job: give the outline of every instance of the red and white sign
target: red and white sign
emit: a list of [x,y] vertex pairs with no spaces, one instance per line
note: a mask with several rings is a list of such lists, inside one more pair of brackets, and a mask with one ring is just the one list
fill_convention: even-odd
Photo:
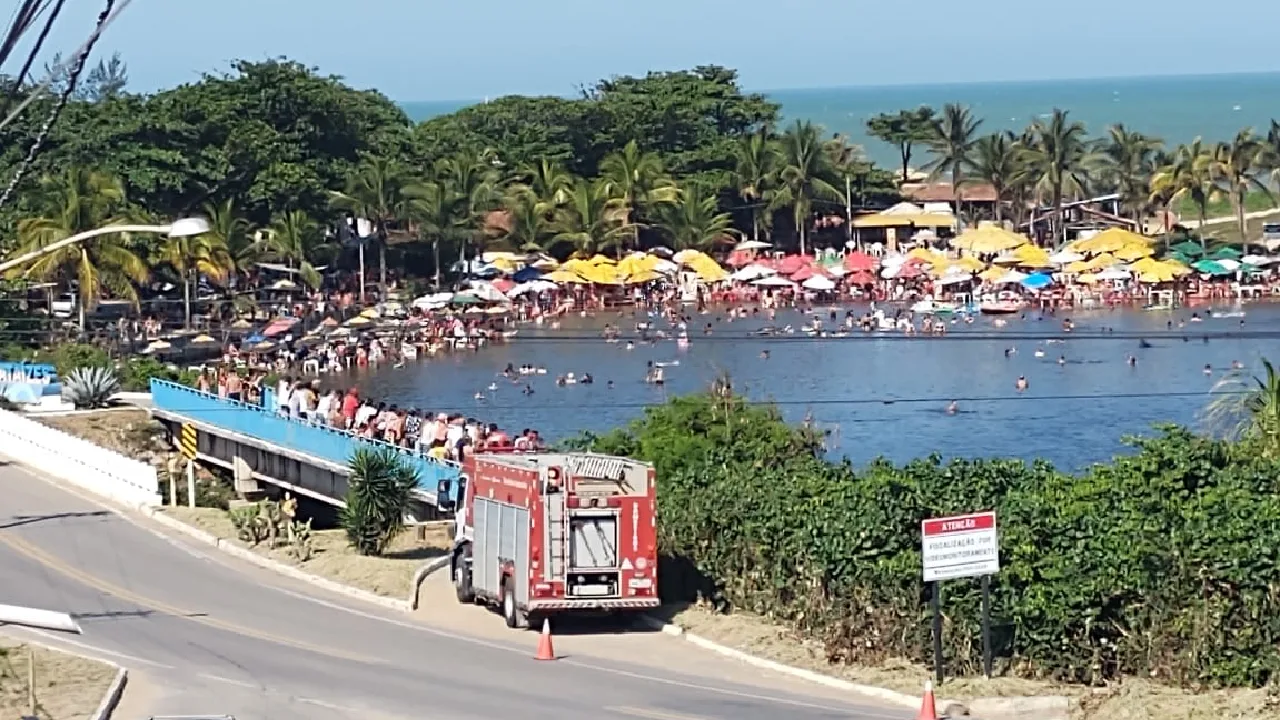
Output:
[[998,533],[995,512],[983,512],[968,515],[929,519],[922,521],[922,552],[923,578],[925,582],[993,574],[999,571]]

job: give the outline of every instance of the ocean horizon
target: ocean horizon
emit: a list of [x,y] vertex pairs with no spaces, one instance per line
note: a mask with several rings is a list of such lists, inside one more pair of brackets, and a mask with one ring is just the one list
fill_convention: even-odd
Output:
[[[758,91],[781,105],[785,124],[801,118],[823,126],[828,133],[843,133],[878,165],[891,168],[900,162],[895,148],[866,134],[865,120],[881,113],[927,105],[938,108],[951,101],[967,105],[984,121],[978,131],[1019,130],[1057,108],[1069,111],[1071,119],[1084,122],[1091,136],[1100,136],[1114,123],[1161,138],[1171,146],[1200,137],[1208,142],[1231,140],[1241,128],[1250,127],[1264,135],[1272,118],[1280,118],[1280,72],[1209,75],[1130,77],[1028,81],[866,86]],[[398,102],[410,118],[418,122],[485,101],[481,100]]]

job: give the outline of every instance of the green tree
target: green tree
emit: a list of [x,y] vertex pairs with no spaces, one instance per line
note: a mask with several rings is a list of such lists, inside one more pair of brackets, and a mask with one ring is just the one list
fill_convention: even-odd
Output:
[[[40,179],[37,189],[38,215],[22,219],[17,226],[18,244],[15,253],[19,255],[42,249],[74,235],[125,221],[126,204],[124,191],[119,179],[105,173],[80,167],[72,167],[57,175],[46,175]],[[86,314],[96,306],[105,290],[136,305],[139,299],[137,287],[151,276],[146,260],[136,253],[128,234],[120,233],[103,235],[49,253],[11,271],[11,278],[26,277],[41,281],[73,284],[77,294],[80,330],[84,331]]]
[[567,201],[557,214],[556,233],[548,245],[548,250],[554,250],[568,244],[577,255],[589,257],[620,244],[628,229],[620,223],[621,212],[611,208],[608,190],[604,181],[580,179],[574,182]]
[[1245,200],[1253,192],[1264,194],[1270,200],[1274,200],[1264,181],[1260,177],[1265,159],[1265,143],[1253,135],[1253,128],[1246,128],[1239,131],[1230,143],[1218,143],[1210,152],[1208,168],[1218,191],[1230,199],[1236,219],[1242,242],[1248,244]]
[[389,448],[369,449],[361,448],[356,450],[351,459],[345,507],[341,510],[340,521],[350,544],[361,555],[380,556],[404,527],[404,519],[410,508],[411,494],[418,484],[419,478],[417,470],[406,462],[401,453]]
[[751,229],[752,239],[760,242],[762,231],[767,239],[772,222],[772,215],[769,210],[781,167],[781,155],[776,140],[771,137],[767,129],[762,129],[739,138],[735,146],[735,167],[734,174],[735,188],[739,196],[750,205]]
[[1150,188],[1152,197],[1166,197],[1169,203],[1176,203],[1184,199],[1193,203],[1197,209],[1199,221],[1198,232],[1202,249],[1207,249],[1205,230],[1209,203],[1220,193],[1214,183],[1213,156],[1198,137],[1191,143],[1178,147],[1170,163],[1160,168],[1152,177]]
[[1077,121],[1070,121],[1068,111],[1055,109],[1047,122],[1037,119],[1029,129],[1029,138],[1023,147],[1022,156],[1036,194],[1041,201],[1046,201],[1053,208],[1052,237],[1060,243],[1066,241],[1066,226],[1062,211],[1064,198],[1084,195],[1090,179],[1090,171],[1096,163],[1097,157],[1087,140],[1085,126]]
[[223,283],[236,267],[234,259],[230,253],[221,234],[213,232],[192,236],[170,236],[165,238],[159,247],[159,256],[179,277],[183,286],[184,326],[189,328],[191,324],[193,293],[198,286],[198,279],[201,274],[217,283]]
[[448,245],[463,248],[472,236],[472,224],[469,212],[469,199],[458,190],[449,176],[443,175],[427,183],[405,190],[410,197],[409,211],[411,219],[417,224],[421,237],[430,243],[433,255],[434,281],[437,290],[442,286],[442,245]]
[[459,211],[470,231],[467,242],[461,247],[460,260],[469,261],[467,250],[468,246],[474,251],[472,256],[477,257],[483,252],[486,239],[486,221],[490,213],[501,208],[505,198],[503,190],[503,178],[496,168],[493,156],[488,151],[477,154],[463,151],[439,161],[435,168],[436,183],[447,183],[459,199]]
[[523,251],[542,251],[546,242],[555,236],[555,228],[553,224],[555,208],[546,201],[541,200],[533,190],[526,186],[517,186],[508,193],[504,206],[508,216],[508,227],[503,237],[513,249]]
[[990,184],[996,195],[996,201],[994,205],[994,219],[998,222],[1003,222],[1003,206],[1010,198],[1011,191],[1021,182],[1025,175],[1025,168],[1021,160],[1021,151],[1016,137],[1008,131],[994,133],[978,138],[974,143],[972,157],[971,173],[974,179]]
[[[675,185],[666,173],[661,161],[655,153],[642,151],[635,141],[630,141],[621,150],[606,157],[600,164],[604,190],[621,214],[623,226],[628,230],[632,247],[639,248],[641,223],[639,219],[642,213],[660,204],[672,201],[675,195]],[[624,241],[618,245],[619,258],[626,247]]]
[[732,217],[730,213],[720,211],[715,196],[707,195],[698,184],[687,184],[679,190],[677,202],[664,205],[659,211],[659,227],[664,234],[671,238],[672,248],[676,250],[691,249],[710,251],[735,242],[738,231],[732,227]]
[[[370,221],[378,248],[380,297],[385,298],[387,291],[387,269],[386,258],[389,236],[389,226],[396,221],[406,219],[410,214],[408,205],[411,194],[404,191],[412,182],[406,169],[397,162],[387,158],[365,155],[348,176],[344,192],[331,192],[330,206]],[[356,238],[361,243],[359,276],[364,281],[364,238]],[[363,302],[365,290],[362,284],[359,295]]]
[[899,152],[901,160],[901,182],[906,182],[910,171],[910,162],[917,144],[927,143],[932,136],[936,112],[933,108],[923,106],[913,110],[901,110],[896,113],[883,113],[870,118],[866,124],[868,134],[896,147]]
[[780,142],[782,156],[779,187],[774,198],[775,206],[791,208],[798,236],[800,254],[807,254],[807,233],[815,199],[839,199],[840,193],[831,182],[834,178],[830,155],[826,153],[819,128],[808,121],[797,120],[783,135]]
[[1161,140],[1127,128],[1122,124],[1114,124],[1108,128],[1108,132],[1102,143],[1099,168],[1101,179],[1120,196],[1121,205],[1135,221],[1140,221],[1143,211],[1149,206],[1150,192],[1150,181],[1155,169],[1155,155],[1162,145]]
[[1245,440],[1263,456],[1274,459],[1280,458],[1280,375],[1268,359],[1262,359],[1263,375],[1249,377],[1241,373],[1231,373],[1215,385],[1212,399],[1205,409],[1202,419],[1210,430],[1224,434],[1228,438]]
[[974,117],[968,107],[949,102],[944,108],[942,115],[933,121],[932,133],[927,142],[935,158],[923,167],[932,174],[949,174],[952,186],[954,210],[958,219],[962,213],[961,201],[964,173],[971,163],[976,133],[983,120]]
[[296,268],[298,276],[307,287],[314,289],[320,287],[321,277],[312,261],[318,261],[321,254],[331,257],[331,248],[325,247],[323,232],[315,221],[300,210],[290,210],[277,216],[268,227],[261,245],[263,254],[283,263],[292,270]]
[[232,198],[219,203],[206,203],[203,208],[203,213],[210,225],[209,234],[215,243],[224,248],[234,263],[234,270],[243,273],[248,271],[257,260],[257,254],[260,249],[255,240],[252,226],[240,213]]

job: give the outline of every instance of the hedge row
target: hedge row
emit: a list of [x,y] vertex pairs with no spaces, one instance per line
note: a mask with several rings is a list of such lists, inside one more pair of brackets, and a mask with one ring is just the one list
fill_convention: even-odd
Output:
[[[920,579],[920,522],[923,518],[990,509],[999,512],[1002,571],[993,581],[993,619],[1000,672],[1092,684],[1121,674],[1147,674],[1184,685],[1264,685],[1280,667],[1279,569],[1280,507],[1274,488],[1280,464],[1251,455],[1244,447],[1202,438],[1177,427],[1161,427],[1158,437],[1133,440],[1135,452],[1079,475],[1064,474],[1045,462],[922,459],[900,466],[880,460],[863,469],[821,460],[819,437],[784,423],[775,408],[710,394],[675,399],[621,430],[581,440],[593,449],[652,461],[658,470],[664,594],[673,601],[703,596],[780,621],[823,643],[832,662],[873,664],[895,657],[930,662],[928,588]],[[978,581],[959,579],[945,584],[945,653],[949,674],[981,672]]]

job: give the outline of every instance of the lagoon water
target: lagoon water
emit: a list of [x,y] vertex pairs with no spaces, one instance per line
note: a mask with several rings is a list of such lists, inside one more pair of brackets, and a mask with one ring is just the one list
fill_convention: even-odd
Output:
[[[844,133],[879,165],[891,168],[899,165],[896,149],[866,135],[865,121],[876,114],[925,105],[939,108],[950,101],[968,105],[984,122],[979,130],[989,132],[1006,129],[1020,131],[1034,120],[1059,108],[1070,110],[1071,118],[1084,122],[1092,135],[1099,136],[1114,122],[1159,137],[1171,144],[1188,142],[1199,136],[1208,141],[1230,140],[1241,127],[1252,126],[1264,135],[1272,117],[1280,117],[1280,73],[1075,80],[1034,82],[893,86],[772,91],[765,94],[780,104],[787,123],[796,118],[808,119],[825,127],[830,132]],[[453,102],[406,102],[401,104],[408,115],[417,122],[476,102]]]
[[[831,454],[863,463],[880,454],[901,462],[936,451],[946,456],[1045,458],[1064,468],[1077,468],[1124,451],[1122,435],[1147,432],[1157,422],[1195,424],[1213,389],[1235,359],[1259,373],[1262,359],[1280,347],[1280,305],[1249,305],[1243,328],[1239,318],[1215,318],[1176,329],[1192,312],[1091,311],[1075,313],[1075,333],[1061,333],[1061,317],[1013,317],[1001,328],[987,318],[952,325],[948,338],[904,339],[897,335],[857,335],[847,338],[813,339],[798,333],[777,338],[748,335],[766,324],[762,318],[725,322],[723,313],[694,317],[691,347],[681,351],[671,339],[626,350],[623,343],[609,344],[597,337],[604,322],[616,322],[626,331],[637,321],[629,317],[568,318],[559,330],[526,326],[512,343],[347,377],[367,395],[422,409],[463,412],[514,430],[534,426],[552,441],[586,431],[606,431],[640,415],[645,407],[674,395],[704,390],[720,373],[729,373],[735,388],[756,400],[774,400],[789,420],[799,423],[807,415],[832,432]],[[549,373],[527,378],[535,394],[498,376],[507,364],[544,366]],[[647,361],[680,363],[667,369],[665,387],[643,383]],[[1203,343],[1203,333],[1274,332],[1265,339],[1229,338]],[[592,373],[595,384],[557,387],[555,375]],[[1149,333],[1149,349],[1131,337],[1094,337],[1110,328],[1117,334]],[[780,313],[776,325],[801,325],[805,318],[797,311]],[[1030,390],[1018,394],[1013,383],[1020,374],[1029,378]],[[950,399],[959,399],[961,413],[949,416],[944,409]],[[714,324],[711,337],[698,331],[707,322]],[[1125,362],[1130,353],[1138,358],[1135,368]],[[1049,336],[1066,342],[1046,344]]]

